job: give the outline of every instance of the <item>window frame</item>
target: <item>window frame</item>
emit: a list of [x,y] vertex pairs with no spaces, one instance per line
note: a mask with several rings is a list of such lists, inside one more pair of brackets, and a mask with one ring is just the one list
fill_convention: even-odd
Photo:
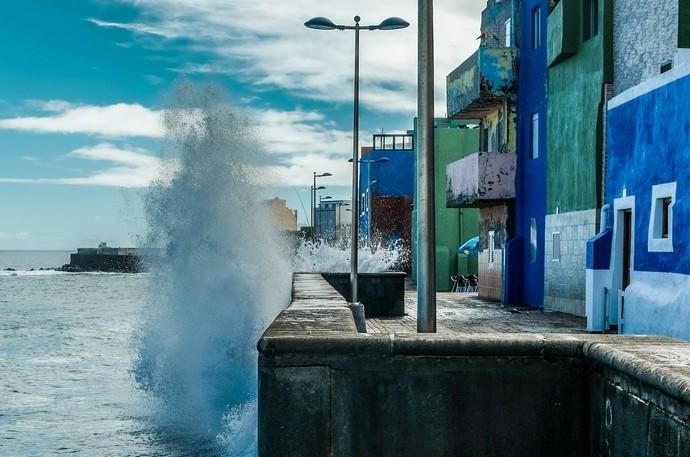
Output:
[[541,21],[541,6],[536,6],[532,11],[532,49],[538,49],[542,46]]
[[[648,233],[648,252],[673,252],[673,212],[676,199],[677,182],[672,182],[652,186],[652,191]],[[666,226],[667,233],[663,233]]]
[[599,0],[583,0],[583,20],[582,25],[583,43],[597,36],[599,31]]
[[[540,151],[539,148],[540,122],[539,111],[531,114],[530,133],[530,137],[531,141],[530,148],[530,160],[538,159]],[[535,120],[536,122],[536,133],[535,130]]]

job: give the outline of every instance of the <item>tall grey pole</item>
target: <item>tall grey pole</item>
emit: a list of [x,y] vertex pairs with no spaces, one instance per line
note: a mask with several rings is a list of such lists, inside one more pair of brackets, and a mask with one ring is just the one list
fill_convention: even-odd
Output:
[[316,172],[313,172],[313,176],[312,197],[312,209],[311,207],[312,213],[312,237],[315,237],[316,227],[316,191]]
[[372,185],[371,174],[371,161],[367,161],[367,246],[370,246],[371,242],[372,227],[373,219],[373,209],[372,205],[373,201],[372,196],[372,190],[371,183]]
[[366,322],[364,318],[364,306],[358,302],[358,247],[359,229],[358,225],[359,211],[359,185],[358,166],[359,162],[358,158],[359,114],[359,47],[360,17],[355,15],[355,46],[354,79],[354,105],[353,128],[353,153],[352,162],[353,166],[352,183],[352,218],[351,241],[351,273],[350,277],[351,285],[351,301],[350,306],[352,310],[359,332],[366,332]]
[[417,223],[418,227],[417,242],[418,249],[417,270],[417,332],[422,333],[436,333],[435,239],[434,138],[434,57],[433,34],[433,0],[418,0],[418,24],[419,29],[418,48],[418,118],[417,141]]

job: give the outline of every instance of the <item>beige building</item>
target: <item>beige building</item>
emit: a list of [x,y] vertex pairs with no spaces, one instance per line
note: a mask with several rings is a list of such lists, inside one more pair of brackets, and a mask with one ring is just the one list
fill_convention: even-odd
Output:
[[261,203],[266,206],[278,230],[283,231],[297,231],[297,211],[289,209],[286,204],[286,200],[277,198],[265,200]]

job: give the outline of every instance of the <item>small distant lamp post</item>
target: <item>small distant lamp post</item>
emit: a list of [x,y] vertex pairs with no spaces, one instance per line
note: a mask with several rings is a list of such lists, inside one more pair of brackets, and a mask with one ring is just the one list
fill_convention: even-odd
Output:
[[359,33],[361,29],[372,31],[381,30],[394,30],[408,27],[409,23],[401,18],[393,17],[386,19],[377,25],[360,26],[360,16],[354,16],[354,26],[339,25],[324,17],[315,17],[303,24],[308,28],[319,30],[354,30],[355,34],[354,67],[354,75],[353,152],[352,201],[351,266],[351,307],[360,332],[366,332],[366,324],[363,307],[358,300],[358,273],[357,269],[358,229],[358,160],[359,114]]
[[311,196],[312,208],[311,206],[312,216],[312,232],[315,232],[315,220],[316,192],[321,189],[325,189],[325,187],[321,187],[317,188],[316,182],[317,178],[328,177],[332,176],[332,174],[328,172],[321,173],[313,172],[313,185],[311,188],[312,192]]

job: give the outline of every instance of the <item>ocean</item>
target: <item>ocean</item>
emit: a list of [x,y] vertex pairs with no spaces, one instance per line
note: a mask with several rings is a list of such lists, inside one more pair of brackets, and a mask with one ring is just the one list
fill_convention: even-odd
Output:
[[0,270],[12,268],[18,271],[0,271],[0,456],[32,457],[67,454],[90,456],[174,456],[213,455],[213,442],[187,442],[159,428],[152,416],[151,399],[136,387],[132,371],[137,353],[137,333],[149,295],[150,274],[80,274],[28,270],[44,267],[57,267],[69,261],[69,252],[20,252],[0,251]]

